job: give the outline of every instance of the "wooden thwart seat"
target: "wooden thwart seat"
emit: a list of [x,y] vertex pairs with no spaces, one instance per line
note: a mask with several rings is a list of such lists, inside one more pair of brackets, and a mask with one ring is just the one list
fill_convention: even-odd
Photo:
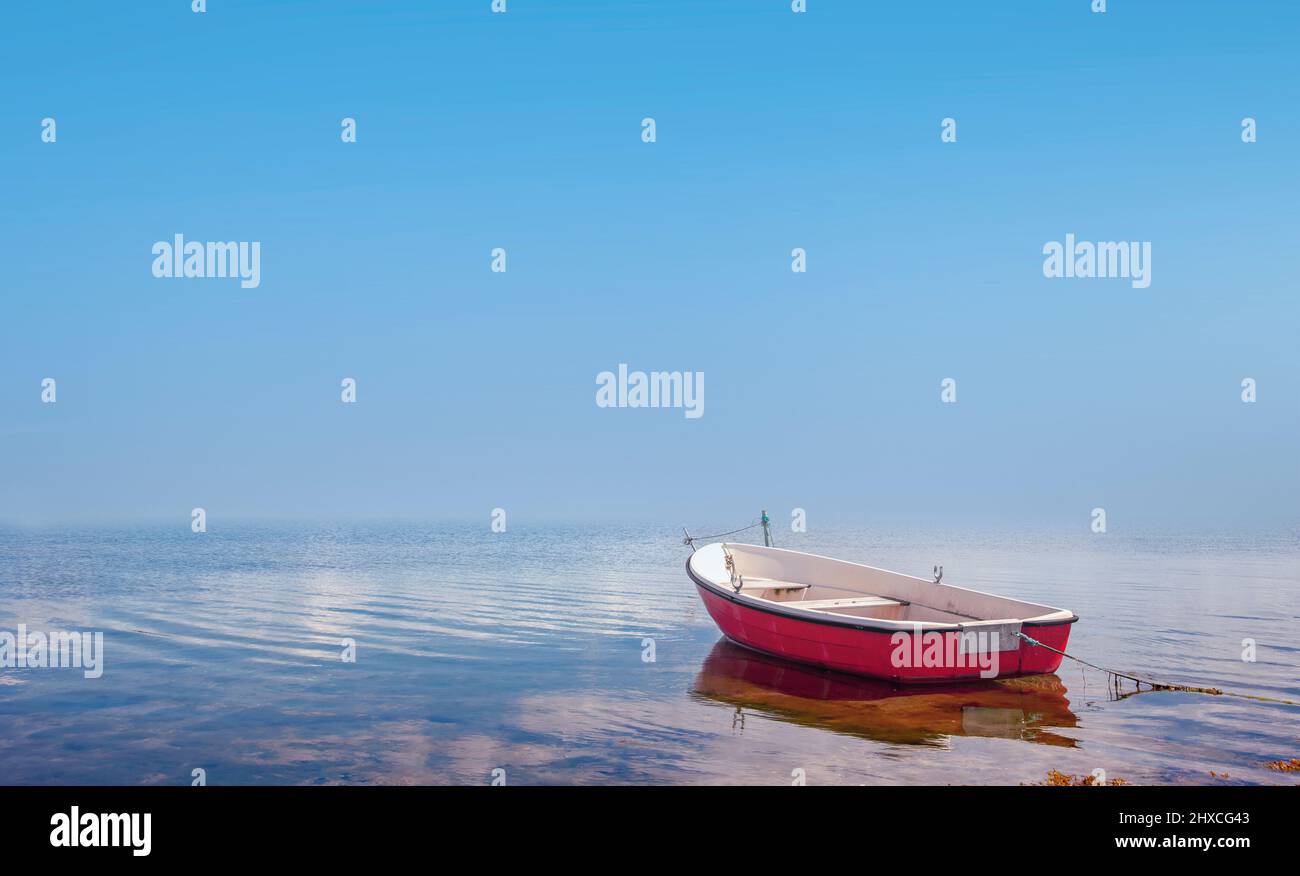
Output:
[[818,610],[832,610],[846,608],[897,606],[905,604],[901,601],[875,596],[863,596],[865,597],[844,598],[791,602],[790,606]]
[[792,591],[805,590],[809,588],[809,584],[785,581],[767,578],[759,578],[746,576],[742,578],[740,592],[769,589],[783,591]]

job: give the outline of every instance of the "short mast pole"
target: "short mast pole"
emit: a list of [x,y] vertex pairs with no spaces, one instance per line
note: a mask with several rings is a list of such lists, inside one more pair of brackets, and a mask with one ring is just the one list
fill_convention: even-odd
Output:
[[766,547],[772,547],[772,542],[769,525],[770,519],[765,509],[761,511],[761,521],[764,538],[764,543]]

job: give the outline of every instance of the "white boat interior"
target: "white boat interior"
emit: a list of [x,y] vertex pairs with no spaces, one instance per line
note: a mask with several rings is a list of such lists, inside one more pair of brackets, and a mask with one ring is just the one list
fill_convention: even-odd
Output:
[[912,629],[919,622],[929,629],[989,624],[1052,623],[1076,619],[1071,611],[953,586],[936,581],[807,553],[746,544],[716,543],[697,550],[687,563],[694,578],[746,601],[778,607],[785,613],[880,621],[871,625]]

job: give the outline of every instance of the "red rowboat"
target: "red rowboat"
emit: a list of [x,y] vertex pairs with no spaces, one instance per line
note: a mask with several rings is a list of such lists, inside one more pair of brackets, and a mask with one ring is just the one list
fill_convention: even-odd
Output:
[[802,552],[745,544],[714,543],[692,553],[686,568],[712,618],[728,638],[751,649],[819,667],[903,683],[938,682],[1055,672],[1060,663],[1076,616],[1070,611],[939,583],[942,573],[930,580]]

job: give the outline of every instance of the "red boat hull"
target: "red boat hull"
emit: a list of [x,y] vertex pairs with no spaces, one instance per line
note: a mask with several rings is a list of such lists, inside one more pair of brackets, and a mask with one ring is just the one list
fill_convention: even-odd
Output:
[[[736,643],[768,654],[827,669],[902,683],[940,682],[1055,672],[1063,656],[1019,640],[1020,648],[998,652],[995,672],[990,674],[990,665],[973,665],[971,660],[944,660],[941,665],[895,666],[896,640],[891,632],[866,629],[838,623],[803,620],[774,611],[758,609],[724,597],[696,582],[706,608],[722,632]],[[1061,652],[1067,647],[1071,623],[1054,623],[1041,625],[1023,624],[1023,633]],[[950,655],[956,653],[955,643],[945,641],[940,653]],[[927,634],[955,638],[957,633]]]

